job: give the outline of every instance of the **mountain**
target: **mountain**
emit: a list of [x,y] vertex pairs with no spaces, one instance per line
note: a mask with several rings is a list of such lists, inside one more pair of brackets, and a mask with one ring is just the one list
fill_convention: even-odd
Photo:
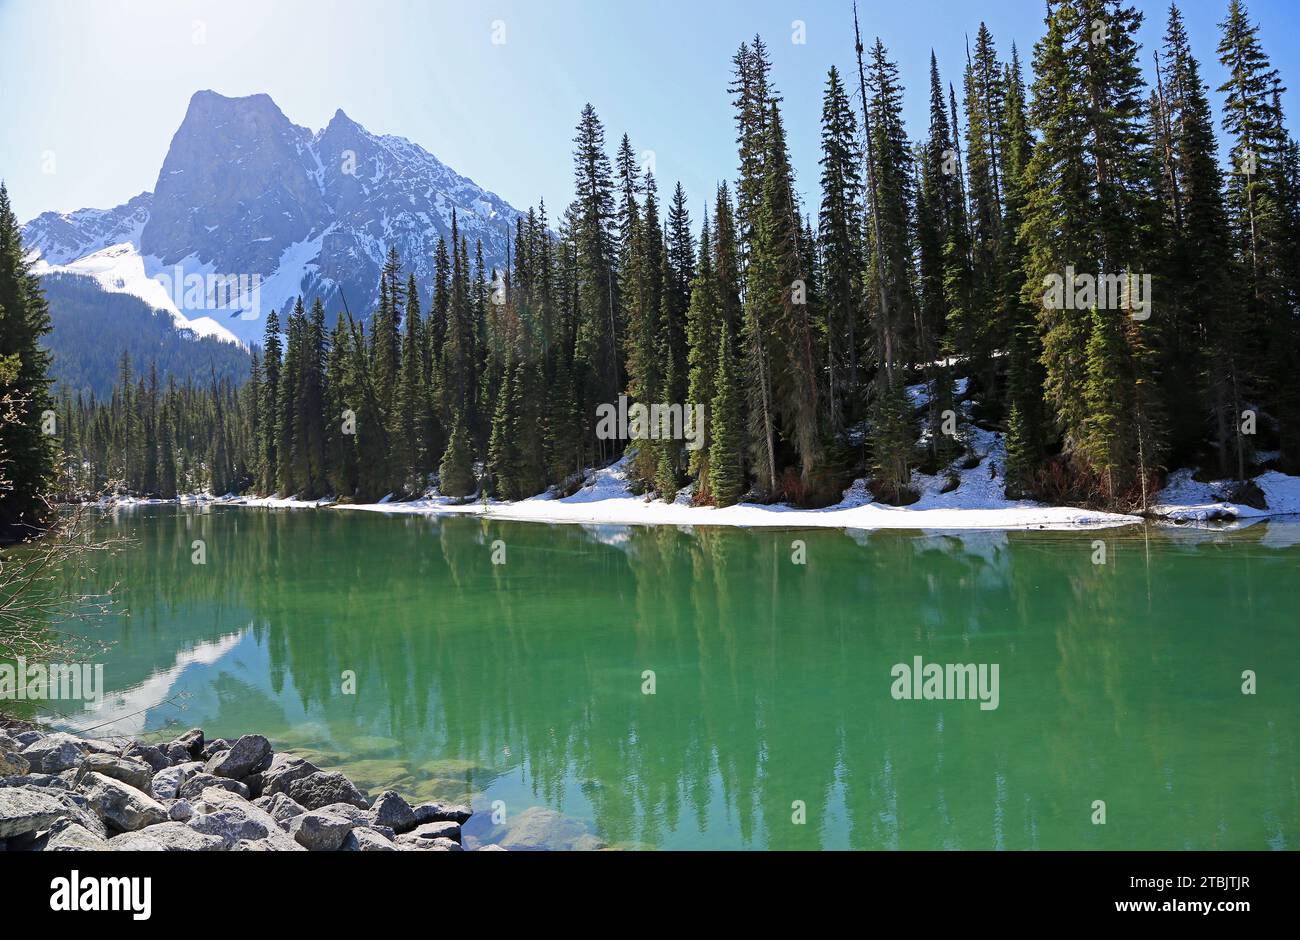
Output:
[[136,376],[147,376],[150,366],[156,364],[161,382],[173,376],[180,384],[191,378],[205,384],[214,378],[242,384],[250,375],[251,361],[249,352],[241,346],[176,328],[171,318],[127,292],[106,292],[94,278],[57,272],[42,278],[42,286],[50,306],[53,329],[43,343],[53,354],[51,373],[57,391],[67,389],[71,394],[92,393],[100,400],[108,399],[117,378],[121,354],[128,353]]
[[424,292],[432,285],[434,253],[439,235],[449,237],[453,209],[471,246],[481,239],[487,265],[503,268],[519,211],[404,138],[371,133],[339,111],[318,133],[290,122],[267,94],[232,99],[207,90],[195,93],[164,159],[155,187],[114,208],[43,214],[24,225],[25,246],[38,256],[38,273],[63,272],[92,276],[107,291],[130,293],[171,314],[177,326],[199,334],[247,343],[261,338],[268,309],[284,310],[300,293],[308,300],[319,295],[331,312],[342,310],[342,294],[355,317],[365,318],[376,304],[379,272],[389,247],[395,247]]

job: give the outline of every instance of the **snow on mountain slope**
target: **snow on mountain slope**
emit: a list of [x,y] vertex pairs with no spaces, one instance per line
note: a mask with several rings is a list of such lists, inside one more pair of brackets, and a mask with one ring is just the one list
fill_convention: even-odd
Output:
[[[209,90],[195,93],[165,157],[154,190],[113,209],[41,214],[24,226],[24,243],[51,269],[94,273],[108,288],[134,292],[196,328],[247,342],[261,340],[267,310],[284,311],[300,293],[307,302],[318,295],[331,313],[342,309],[344,297],[353,313],[364,320],[376,303],[379,272],[390,246],[396,249],[423,292],[432,287],[434,254],[439,237],[450,238],[453,211],[472,255],[480,240],[486,265],[504,267],[518,210],[403,137],[372,134],[340,110],[319,133],[291,123],[266,94],[230,99]],[[197,291],[162,285],[164,297],[140,279],[186,283],[195,274],[205,279],[241,278],[257,297],[223,305],[210,283]]]
[[238,343],[239,339],[236,335],[211,316],[199,316],[191,319],[184,315],[158,276],[163,267],[155,257],[142,257],[132,243],[125,242],[111,245],[66,264],[52,265],[39,258],[34,267],[35,274],[60,273],[77,274],[92,277],[104,290],[131,294],[140,298],[155,308],[169,313],[178,329],[190,330],[197,336],[212,336],[227,342]]

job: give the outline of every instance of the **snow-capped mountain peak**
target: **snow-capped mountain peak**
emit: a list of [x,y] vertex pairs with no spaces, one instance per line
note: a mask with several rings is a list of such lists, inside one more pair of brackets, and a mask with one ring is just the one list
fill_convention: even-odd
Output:
[[372,134],[339,109],[319,133],[292,123],[267,94],[232,99],[206,89],[195,93],[164,159],[155,188],[114,209],[83,209],[68,213],[44,213],[24,226],[24,241],[46,270],[91,274],[107,289],[131,292],[171,313],[180,326],[245,342],[260,340],[268,309],[282,310],[301,293],[308,302],[318,295],[331,312],[341,309],[340,290],[354,314],[366,316],[376,303],[378,272],[391,245],[425,292],[432,286],[434,253],[439,236],[449,238],[453,210],[470,245],[481,239],[487,265],[503,266],[518,210],[403,137]]

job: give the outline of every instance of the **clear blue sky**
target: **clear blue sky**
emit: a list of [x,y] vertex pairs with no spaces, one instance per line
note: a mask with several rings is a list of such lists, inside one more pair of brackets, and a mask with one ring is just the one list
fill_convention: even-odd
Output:
[[[403,135],[522,209],[544,196],[553,216],[571,197],[571,137],[582,103],[591,100],[605,124],[611,151],[625,129],[637,150],[653,149],[662,190],[682,180],[696,220],[719,179],[735,177],[734,131],[727,92],[731,57],[740,41],[760,32],[772,49],[775,82],[784,96],[790,143],[801,192],[816,199],[820,97],[829,65],[853,74],[850,0],[519,0],[366,0],[262,0],[0,0],[0,170],[22,221],[44,210],[111,206],[153,186],[166,149],[194,90],[209,88],[230,96],[268,92],[292,122],[319,130],[339,107],[373,132]],[[923,135],[927,112],[929,52],[935,48],[943,77],[959,85],[966,37],[986,20],[1004,57],[1014,39],[1027,63],[1042,28],[1043,0],[859,0],[865,40],[879,35],[901,66],[911,135]],[[1268,52],[1293,89],[1285,103],[1292,128],[1300,127],[1300,39],[1295,28],[1297,0],[1248,0]],[[1191,40],[1212,86],[1222,79],[1214,53],[1227,0],[1183,0]],[[1166,0],[1136,0],[1144,13],[1144,65],[1163,32]],[[794,20],[806,24],[806,44],[791,42]],[[504,24],[504,43],[492,42],[497,21]],[[55,173],[45,173],[52,151]]]

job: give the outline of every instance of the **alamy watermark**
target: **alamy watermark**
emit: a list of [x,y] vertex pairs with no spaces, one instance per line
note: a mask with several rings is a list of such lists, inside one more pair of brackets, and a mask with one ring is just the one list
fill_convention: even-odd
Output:
[[28,663],[24,656],[17,656],[16,664],[0,663],[0,700],[33,701],[60,700],[78,700],[88,702],[99,702],[103,692],[103,664],[78,663],[64,664]]
[[1056,273],[1047,274],[1043,280],[1044,292],[1043,303],[1046,308],[1057,310],[1089,310],[1093,308],[1112,310],[1130,310],[1133,320],[1143,321],[1149,319],[1151,312],[1152,278],[1150,274],[1140,274],[1124,271],[1112,274],[1077,273],[1072,265],[1067,265],[1063,276]]
[[694,452],[704,445],[705,406],[701,404],[656,404],[647,405],[637,402],[629,405],[627,395],[620,395],[617,406],[611,403],[600,403],[596,409],[596,437],[601,440],[684,440],[686,449]]
[[261,297],[262,275],[255,273],[236,274],[185,272],[178,263],[171,272],[161,271],[151,278],[161,284],[179,311],[210,310],[228,312],[231,317],[237,316],[243,320],[257,320],[261,314]]
[[896,700],[979,700],[981,710],[997,710],[999,703],[999,664],[923,663],[922,657],[917,655],[911,664],[899,663],[892,667],[891,676],[895,679],[891,686],[891,696]]

